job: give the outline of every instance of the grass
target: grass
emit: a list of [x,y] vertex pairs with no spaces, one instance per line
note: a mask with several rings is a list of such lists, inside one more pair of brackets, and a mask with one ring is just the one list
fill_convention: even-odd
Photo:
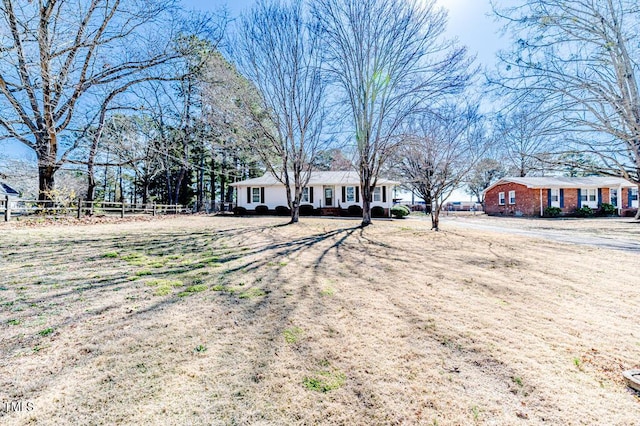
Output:
[[54,329],[50,327],[45,329],[44,329],[40,331],[39,332],[38,334],[44,337],[48,336],[54,332]]
[[319,371],[310,376],[304,377],[303,384],[306,389],[323,393],[339,389],[345,384],[346,378],[345,374],[336,370],[331,370],[327,371]]
[[[12,374],[0,376],[0,401],[11,401],[17,397],[34,402],[35,411],[2,415],[2,424],[354,424],[498,424],[563,424],[586,423],[635,424],[640,416],[638,398],[626,388],[620,373],[625,369],[640,368],[640,341],[635,334],[640,298],[634,281],[639,254],[461,228],[457,218],[443,218],[441,233],[431,232],[429,220],[382,221],[361,230],[354,221],[302,218],[298,225],[280,227],[283,218],[190,217],[116,224],[40,227],[0,226],[2,288],[0,292],[1,365]],[[640,227],[625,221],[593,221],[586,225],[613,237],[640,239]],[[535,221],[481,218],[496,227],[535,226]],[[563,232],[586,233],[573,221],[544,222],[544,226],[564,226]]]
[[266,295],[266,293],[264,290],[257,288],[253,287],[241,293],[237,296],[241,299],[253,299],[261,297]]
[[286,343],[291,344],[297,343],[299,341],[303,334],[303,330],[301,328],[297,327],[293,327],[286,329],[283,331],[283,335]]

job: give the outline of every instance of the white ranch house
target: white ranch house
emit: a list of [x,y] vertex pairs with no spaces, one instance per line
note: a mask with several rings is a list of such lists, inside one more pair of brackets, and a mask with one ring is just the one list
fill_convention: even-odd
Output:
[[[321,215],[337,215],[354,204],[362,207],[359,173],[352,171],[324,171],[322,172],[311,172],[309,183],[303,190],[301,205],[310,205],[319,210]],[[237,182],[232,184],[236,189],[237,206],[245,208],[248,212],[255,211],[257,206],[263,205],[272,210],[279,206],[287,206],[287,199],[284,185],[269,172],[260,177]],[[373,201],[370,207],[379,206],[386,210],[384,215],[388,215],[389,210],[393,205],[393,190],[400,182],[382,178],[378,178],[373,194]]]

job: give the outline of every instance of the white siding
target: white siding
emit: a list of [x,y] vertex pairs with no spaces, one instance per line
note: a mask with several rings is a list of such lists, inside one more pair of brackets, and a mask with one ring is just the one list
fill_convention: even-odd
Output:
[[[257,205],[265,205],[272,210],[279,206],[287,206],[287,199],[284,186],[266,186],[264,193],[264,203],[258,203],[248,202],[247,197],[247,186],[237,186],[238,206],[246,208],[248,210],[254,210]],[[342,197],[342,185],[334,185],[334,200],[333,207],[339,207],[346,209],[351,205],[358,205],[362,206],[362,199],[361,194],[358,194],[358,202],[346,202]],[[311,204],[315,207],[325,207],[324,202],[323,185],[313,185],[313,203],[301,203],[304,204]],[[386,202],[372,202],[370,206],[380,206],[384,208],[392,208],[392,186],[386,186]],[[354,185],[344,185],[347,186],[356,186]]]

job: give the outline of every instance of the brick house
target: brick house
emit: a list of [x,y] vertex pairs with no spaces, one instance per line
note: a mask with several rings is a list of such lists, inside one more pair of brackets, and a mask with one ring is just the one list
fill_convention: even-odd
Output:
[[551,206],[560,208],[563,216],[573,214],[577,209],[587,205],[596,211],[604,203],[609,203],[618,209],[618,214],[623,215],[630,213],[638,208],[638,186],[624,179],[613,177],[508,177],[500,180],[485,190],[485,212],[490,215],[533,216],[543,216],[546,207]]

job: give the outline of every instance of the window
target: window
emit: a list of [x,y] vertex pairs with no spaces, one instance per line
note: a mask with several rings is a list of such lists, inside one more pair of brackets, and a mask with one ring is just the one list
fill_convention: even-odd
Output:
[[255,203],[259,203],[261,202],[260,197],[260,188],[252,188],[252,202]]
[[382,187],[375,187],[373,191],[373,202],[380,202],[382,201],[381,188]]
[[504,205],[505,203],[505,193],[503,192],[499,192],[499,201],[498,199],[499,205]]
[[580,197],[582,202],[596,202],[597,200],[597,189],[581,189],[581,197]]
[[509,204],[515,204],[516,202],[516,197],[515,190],[511,190],[513,191],[509,191]]
[[308,203],[310,202],[309,197],[309,189],[308,187],[304,187],[302,190],[300,202],[303,203]]
[[349,187],[346,187],[346,197],[345,202],[355,202],[355,187],[351,186],[347,186]]
[[559,200],[559,189],[551,189],[551,202],[553,203],[557,203]]
[[631,200],[633,201],[637,201],[638,199],[638,188],[632,188],[631,191]]

